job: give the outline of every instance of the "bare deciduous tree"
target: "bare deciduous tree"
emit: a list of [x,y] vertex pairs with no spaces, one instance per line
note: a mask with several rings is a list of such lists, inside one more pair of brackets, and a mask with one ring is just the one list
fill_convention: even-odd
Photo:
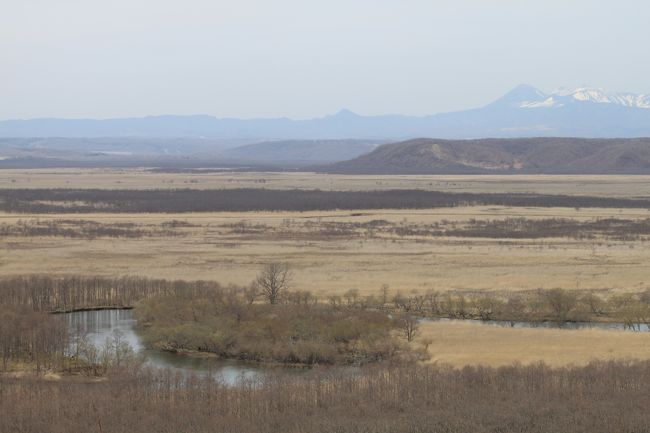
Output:
[[355,306],[359,297],[359,290],[357,289],[349,289],[349,290],[345,292],[343,296],[346,300],[348,306]]
[[540,295],[549,307],[553,318],[558,321],[562,322],[568,320],[571,314],[577,306],[577,296],[573,293],[563,289],[558,288],[556,289],[544,290],[540,291]]
[[279,300],[281,296],[289,287],[293,275],[290,266],[286,263],[280,263],[274,262],[266,265],[257,277],[256,282],[261,290],[263,295],[270,304],[276,304]]
[[419,330],[419,322],[416,318],[409,314],[405,314],[400,317],[400,325],[405,336],[408,342],[412,342],[417,334]]
[[328,297],[329,304],[333,307],[336,308],[341,306],[342,301],[340,296],[338,295],[332,295]]
[[251,305],[257,300],[260,295],[260,287],[257,281],[253,281],[248,287],[244,288],[243,293],[245,299],[247,304]]
[[386,305],[386,304],[388,301],[389,289],[389,285],[384,283],[381,287],[381,298],[382,306]]

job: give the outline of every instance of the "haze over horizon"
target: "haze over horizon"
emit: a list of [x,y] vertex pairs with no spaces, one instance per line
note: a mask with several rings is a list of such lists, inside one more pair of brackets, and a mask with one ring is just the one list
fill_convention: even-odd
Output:
[[42,118],[106,118],[202,114],[219,117],[304,119],[325,116],[345,108],[364,115],[389,114],[426,115],[483,106],[523,82],[549,92],[561,87],[575,87],[586,84],[616,92],[649,93],[650,62],[640,54],[640,42],[650,39],[650,29],[645,23],[650,4],[635,0],[598,4],[587,0],[538,2],[506,0],[491,3],[475,0],[398,2],[390,0],[359,0],[353,3],[336,0],[318,4],[289,0],[270,2],[247,0],[237,2],[192,0],[181,3],[169,0],[112,1],[64,0],[55,3],[36,0],[7,1],[0,19],[0,75],[1,119]]
[[[212,117],[216,119],[230,120],[315,120],[336,117],[346,117],[357,116],[361,117],[408,116],[408,114],[395,112],[373,114],[369,115],[345,107],[341,107],[335,111],[311,117],[292,117],[284,115],[252,117],[218,116],[204,113],[182,114],[171,113],[147,114],[132,116],[121,116],[100,118],[82,117],[75,118],[55,117],[40,117],[20,119],[0,119],[0,122],[23,120],[29,121],[34,120],[95,120],[102,121],[126,119],[168,118],[195,117]],[[541,92],[540,98],[544,99],[553,95],[564,94],[568,95],[586,92],[596,92],[600,95],[632,95],[650,101],[650,94],[645,94],[633,92],[611,92],[605,88],[584,85],[573,88],[562,86],[550,92],[525,83],[516,86],[493,100],[471,107],[467,107],[456,110],[443,111],[434,113],[426,113],[410,117],[428,117],[440,114],[448,114],[458,112],[470,111],[486,107],[496,103],[512,95],[519,95],[523,88],[525,93],[529,91]],[[602,102],[596,97],[583,100],[591,102]],[[617,103],[617,101],[605,101],[609,103]],[[645,106],[641,108],[650,108]],[[582,98],[578,95],[578,99]]]

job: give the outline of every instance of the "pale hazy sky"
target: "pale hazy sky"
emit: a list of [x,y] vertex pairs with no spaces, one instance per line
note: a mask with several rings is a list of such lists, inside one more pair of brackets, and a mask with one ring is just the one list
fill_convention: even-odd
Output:
[[0,119],[44,117],[88,117],[97,118],[170,114],[209,114],[221,117],[280,117],[305,118],[333,113],[344,107],[363,114],[401,113],[418,115],[463,109],[483,105],[520,83],[530,83],[546,91],[585,84],[617,91],[650,92],[650,24],[650,2],[644,0],[135,0],[0,0]]

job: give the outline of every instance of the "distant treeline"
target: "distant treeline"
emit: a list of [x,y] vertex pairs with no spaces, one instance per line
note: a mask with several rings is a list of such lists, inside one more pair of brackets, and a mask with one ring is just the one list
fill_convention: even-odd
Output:
[[650,218],[635,220],[612,218],[595,219],[590,221],[583,221],[565,218],[548,218],[540,219],[518,218],[504,218],[506,219],[482,220],[471,219],[466,222],[457,222],[443,221],[426,226],[414,227],[402,226],[394,227],[393,232],[401,236],[443,236],[466,237],[507,238],[523,238],[532,239],[552,237],[566,237],[576,239],[589,239],[599,236],[607,239],[620,240],[633,240],[643,236],[650,235]]
[[57,220],[44,221],[38,220],[20,220],[15,223],[0,223],[0,237],[58,237],[92,239],[101,237],[118,238],[134,238],[160,236],[175,236],[181,234],[175,228],[191,226],[190,224],[180,221],[167,221],[158,226],[145,226],[127,222],[100,223],[96,221],[76,219]]
[[[544,289],[503,293],[479,291],[441,291],[411,292],[393,291],[384,286],[374,294],[361,296],[358,290],[352,289],[340,295],[319,296],[315,293],[304,291],[287,292],[281,302],[298,305],[306,303],[312,305],[325,304],[371,310],[382,310],[410,314],[421,317],[509,321],[556,322],[619,322],[631,329],[641,329],[641,325],[650,325],[650,290],[632,293],[600,294],[586,290]],[[224,286],[215,281],[194,281],[155,279],[133,276],[114,278],[95,276],[66,276],[56,277],[35,275],[0,278],[0,305],[24,308],[39,312],[58,312],[104,308],[131,308],[139,301],[160,295],[167,295],[179,298],[179,305],[190,299],[203,297],[210,298],[227,295],[232,300],[232,293],[241,293],[241,288]],[[263,297],[259,292],[250,292],[251,300]]]
[[586,366],[554,369],[541,365],[503,367],[499,368],[475,367],[453,369],[442,366],[361,369],[355,375],[338,370],[308,373],[301,377],[269,374],[262,378],[230,387],[209,375],[192,377],[167,371],[132,368],[93,383],[77,380],[50,381],[0,376],[0,431],[18,433],[58,433],[81,432],[141,433],[148,432],[173,433],[185,432],[200,433],[226,432],[235,433],[468,433],[578,433],[647,432],[650,424],[650,362],[600,362]]
[[538,207],[559,207],[650,208],[650,199],[642,199],[557,195],[489,193],[453,193],[417,190],[349,191],[243,189],[200,190],[190,189],[160,190],[113,190],[91,189],[2,189],[0,193],[0,211],[18,213],[72,213],[105,212],[117,213],[164,212],[258,211],[291,211],[373,209],[417,209],[479,205]]
[[563,218],[533,218],[509,217],[502,219],[442,220],[430,223],[411,223],[407,221],[393,222],[385,220],[357,221],[305,221],[286,219],[279,229],[263,224],[253,224],[242,221],[224,226],[230,229],[237,234],[274,234],[284,237],[293,237],[303,233],[311,236],[359,238],[369,238],[393,235],[398,236],[480,238],[507,239],[540,239],[544,238],[601,239],[624,241],[637,240],[650,235],[650,218],[638,219],[598,218],[585,221],[577,219]]
[[43,312],[58,312],[100,308],[105,307],[132,307],[137,301],[154,295],[179,293],[188,295],[207,290],[212,290],[220,287],[217,282],[196,281],[192,282],[182,281],[173,281],[161,279],[152,279],[141,277],[125,277],[113,278],[94,276],[73,276],[55,277],[34,275],[0,278],[0,305],[6,305],[28,307],[34,311]]
[[[395,311],[403,311],[417,316],[459,319],[494,320],[510,322],[513,327],[516,321],[565,323],[570,322],[621,322],[626,329],[641,330],[643,325],[650,326],[650,291],[631,293],[612,294],[607,296],[584,290],[568,290],[556,288],[524,292],[514,292],[500,295],[490,292],[448,292],[429,291],[425,293],[414,293],[407,295],[396,293],[391,299]],[[354,298],[354,305],[372,305],[373,299],[376,304],[376,298]],[[349,292],[343,296],[349,298]],[[385,303],[381,303],[380,307],[385,307]]]

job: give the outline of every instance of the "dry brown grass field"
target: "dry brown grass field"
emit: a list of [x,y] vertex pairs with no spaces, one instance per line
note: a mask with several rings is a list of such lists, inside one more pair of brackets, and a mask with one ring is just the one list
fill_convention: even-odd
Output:
[[[0,214],[0,226],[41,225],[57,222],[75,230],[81,219],[109,227],[126,222],[141,233],[132,237],[79,237],[8,234],[0,237],[0,277],[26,274],[132,276],[192,280],[215,280],[225,284],[248,284],[265,264],[276,260],[290,263],[294,272],[293,287],[323,297],[356,288],[363,294],[379,294],[381,285],[388,284],[392,293],[434,290],[474,291],[483,290],[502,292],[543,288],[590,289],[618,292],[637,292],[650,288],[650,244],[645,236],[631,239],[586,238],[511,238],[407,236],[381,231],[350,229],[350,224],[362,225],[380,220],[397,227],[417,227],[440,223],[461,225],[473,219],[481,220],[566,218],[575,221],[593,221],[604,217],[639,221],[650,217],[646,209],[540,208],[478,206],[421,210],[360,210],[356,211],[147,214]],[[142,170],[65,169],[43,170],[0,170],[0,188],[227,188],[246,187],[269,188],[319,188],[329,190],[411,188],[465,192],[526,192],[631,197],[650,197],[650,176],[325,176],[306,173],[233,173],[175,174],[153,173]],[[553,365],[582,364],[597,358],[650,358],[650,333],[638,333],[590,330],[507,329],[475,324],[453,323],[425,323],[419,338],[430,337],[433,360],[460,366],[467,364],[507,365],[515,361],[527,363],[543,360]],[[181,222],[170,229],[169,221]]]
[[617,197],[650,197],[650,176],[610,175],[392,175],[388,176],[366,175],[333,175],[305,172],[286,173],[280,172],[214,172],[162,173],[144,169],[124,169],[106,168],[70,169],[0,169],[0,188],[88,188],[111,189],[162,189],[185,188],[199,189],[248,188],[290,189],[353,190],[417,189],[449,192],[496,193],[502,192],[581,195]]
[[438,362],[460,367],[467,365],[486,365],[495,367],[509,365],[515,363],[530,364],[542,361],[550,366],[583,365],[595,360],[650,359],[650,332],[629,332],[612,330],[586,329],[577,330],[528,328],[508,328],[478,323],[444,322],[422,322],[419,340],[430,339],[429,351],[432,357],[430,362]]
[[[384,220],[398,225],[430,224],[437,221],[465,221],[471,218],[496,219],[517,216],[540,218],[556,216],[586,220],[598,217],[613,217],[630,219],[647,218],[646,210],[468,207],[418,211],[398,210],[346,212],[315,212],[168,214],[112,214],[28,215],[0,214],[0,224],[43,223],[56,220],[86,220],[108,225],[128,222],[145,231],[154,231],[150,236],[120,238],[100,237],[95,239],[54,236],[2,236],[0,255],[0,276],[39,273],[47,274],[132,275],[191,280],[196,279],[216,280],[223,283],[248,284],[266,262],[287,261],[294,269],[294,287],[320,295],[340,293],[355,287],[365,294],[377,292],[382,284],[389,284],[393,291],[459,290],[489,290],[498,291],[560,287],[568,289],[612,289],[618,291],[638,291],[648,288],[650,245],[644,239],[632,240],[574,239],[569,238],[507,239],[412,236],[399,236],[388,233],[343,233],[329,232],[340,223]],[[172,235],[159,233],[164,223],[176,220],[192,226],[175,228]]]

